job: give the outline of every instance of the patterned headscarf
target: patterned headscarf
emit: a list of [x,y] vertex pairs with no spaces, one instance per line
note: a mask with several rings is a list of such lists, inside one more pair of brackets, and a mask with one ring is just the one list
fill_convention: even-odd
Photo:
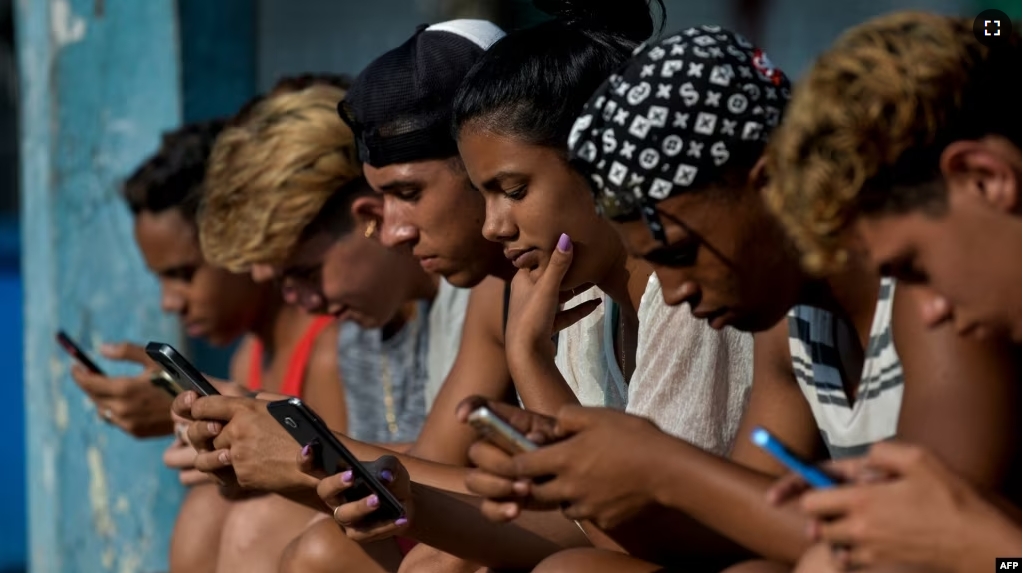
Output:
[[639,46],[630,60],[595,92],[574,124],[568,143],[573,164],[591,179],[599,208],[610,219],[640,213],[656,239],[665,243],[663,229],[654,206],[658,202],[714,181],[721,175],[730,158],[755,145],[760,148],[777,125],[790,95],[790,81],[760,50],[739,35],[716,26],[703,26],[683,31],[658,42]]

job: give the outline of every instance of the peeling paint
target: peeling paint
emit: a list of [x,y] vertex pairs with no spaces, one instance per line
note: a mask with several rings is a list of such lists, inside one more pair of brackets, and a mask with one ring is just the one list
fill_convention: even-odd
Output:
[[116,557],[116,553],[113,548],[108,546],[103,552],[101,556],[101,562],[104,569],[108,570],[112,570],[115,562]]
[[142,568],[142,559],[137,553],[128,549],[121,557],[120,562],[119,573],[139,573]]
[[51,442],[47,441],[41,444],[42,473],[41,477],[43,488],[48,495],[54,495],[56,491],[56,450]]
[[73,13],[68,0],[52,0],[51,5],[50,18],[51,32],[55,45],[58,50],[68,45],[81,41],[85,36],[87,25],[85,19]]
[[53,41],[57,49],[82,41],[85,36],[86,25],[85,18],[75,15],[68,0],[53,0],[50,4],[50,32],[53,36]]
[[90,446],[87,450],[87,458],[90,476],[89,483],[89,496],[97,534],[103,537],[112,537],[115,532],[114,522],[110,511],[109,496],[105,468],[100,450],[94,446]]
[[55,426],[59,432],[63,433],[67,429],[69,422],[69,408],[67,400],[61,388],[61,383],[67,373],[64,363],[60,358],[51,356],[49,364],[50,368],[51,402],[50,401]]

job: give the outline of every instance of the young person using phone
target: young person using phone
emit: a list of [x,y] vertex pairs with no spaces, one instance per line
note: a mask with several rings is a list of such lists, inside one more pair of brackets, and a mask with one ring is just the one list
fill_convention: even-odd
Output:
[[[574,121],[589,95],[654,29],[646,0],[609,5],[597,3],[556,14],[554,21],[509,34],[484,54],[463,83],[454,104],[454,124],[461,156],[471,180],[486,201],[485,238],[503,245],[506,257],[519,269],[512,283],[506,346],[509,368],[525,408],[551,414],[567,403],[626,409],[650,417],[663,429],[718,454],[729,451],[746,400],[751,373],[752,337],[732,329],[716,332],[684,310],[666,306],[648,264],[627,254],[614,228],[596,212],[588,182],[568,163],[565,144]],[[585,290],[558,311],[560,298]],[[546,71],[550,66],[561,71],[555,76]],[[579,321],[562,331],[561,323]],[[558,333],[556,348],[549,340]]]
[[[202,256],[194,217],[203,193],[202,183],[212,145],[224,125],[220,121],[188,126],[165,137],[160,150],[129,177],[123,192],[135,218],[135,238],[149,269],[160,278],[163,310],[179,314],[190,335],[223,345],[244,336],[231,361],[231,378],[252,388],[279,393],[291,390],[322,408],[322,414],[343,428],[346,419],[336,404],[344,399],[337,381],[336,360],[332,342],[338,333],[333,327],[283,303],[273,283],[256,283],[249,275],[232,273],[213,266]],[[180,512],[172,543],[171,570],[217,570],[217,556],[234,535],[260,540],[262,546],[273,546],[276,527],[287,523],[289,512],[299,507],[281,498],[263,498],[225,503],[213,485],[201,485],[190,490]],[[184,471],[182,477],[191,480],[198,475],[190,470],[195,454],[187,444],[177,442],[164,457]],[[119,384],[119,380],[98,380],[75,373],[81,385]],[[122,345],[126,352],[139,354],[140,361],[151,364],[138,346]],[[166,392],[153,388],[162,399]],[[257,351],[264,358],[252,360]],[[170,399],[163,398],[166,408]]]
[[[400,57],[408,48],[404,47],[381,58],[361,75],[341,110],[343,115],[352,114],[349,120],[359,136],[363,155],[378,163],[376,167],[366,167],[367,179],[385,193],[384,239],[392,238],[398,245],[408,243],[432,265],[438,264],[437,270],[445,272],[449,281],[478,281],[480,270],[509,268],[507,261],[479,235],[474,239],[470,233],[473,226],[479,234],[485,213],[481,196],[472,187],[461,164],[451,157],[436,159],[431,155],[443,150],[453,154],[454,141],[435,144],[429,149],[411,146],[409,141],[396,140],[390,141],[378,134],[402,132],[377,125],[372,122],[404,117],[390,108],[374,120],[375,107],[383,104],[370,99],[380,90],[369,90],[370,86],[385,79],[387,69],[393,69],[393,59]],[[486,281],[474,291],[466,327],[466,340],[469,340],[469,321],[478,316],[486,319],[485,329],[471,339],[474,346],[486,341],[488,347],[496,347],[498,354],[492,359],[481,360],[491,355],[468,351],[473,347],[463,346],[459,359],[476,357],[472,363],[484,367],[488,378],[502,383],[501,392],[507,387],[508,377],[506,368],[497,369],[504,359],[502,294],[505,289],[503,282],[486,292],[491,301],[474,312],[473,304],[482,298],[475,298],[485,286]],[[453,371],[441,393],[448,405],[440,411],[441,421],[455,426],[455,431],[462,430],[455,443],[464,444],[458,455],[464,461],[464,448],[472,440],[450,415],[458,401],[473,391],[471,385],[458,386]],[[529,542],[535,549],[524,549],[522,534],[511,537],[504,555],[497,558],[513,559],[517,562],[536,563],[538,552],[550,552],[550,543]],[[444,472],[452,478],[436,479],[418,463],[409,466],[418,481],[455,490],[461,490],[463,472]],[[575,526],[554,515],[562,531],[559,535],[569,543],[587,543]],[[451,515],[443,511],[427,511],[421,507],[416,511],[424,529],[430,529],[429,523],[448,519]],[[455,218],[443,216],[451,210],[440,209],[446,203],[463,206],[467,216]],[[474,260],[464,254],[469,245],[491,254],[488,260]],[[447,33],[451,28],[443,24],[423,32],[416,41],[421,43],[434,32]],[[468,236],[470,243],[460,245],[447,238],[456,232]],[[424,434],[415,447],[438,447],[429,443]],[[430,548],[417,548],[409,558],[416,559]],[[348,441],[349,447],[358,452],[368,451]],[[476,544],[473,550],[485,553],[487,548]],[[235,471],[241,475],[249,469],[235,466]],[[422,159],[414,162],[411,153],[421,154]],[[367,89],[361,92],[357,89],[362,82],[366,82]],[[472,380],[467,377],[462,381],[480,384],[479,380]],[[447,534],[447,542],[460,541]],[[369,459],[379,454],[359,454]],[[712,435],[707,440],[721,439],[718,435]],[[644,7],[649,27],[649,11]],[[344,510],[335,513],[344,518]],[[464,527],[473,527],[470,519]],[[640,285],[646,287],[646,281],[641,279]],[[200,401],[207,405],[214,402]],[[450,86],[452,95],[455,86]],[[434,257],[441,260],[431,262]],[[436,45],[427,48],[437,49]]]
[[[1019,117],[1020,81],[1020,48],[1017,35],[1004,45],[983,46],[973,33],[973,20],[905,11],[877,18],[847,31],[814,65],[793,93],[792,109],[769,149],[772,182],[767,193],[769,204],[802,250],[806,267],[815,272],[841,266],[849,251],[863,248],[879,271],[926,291],[917,310],[928,325],[988,339],[994,345],[999,337],[1020,343],[1020,135],[1014,126]],[[991,565],[995,557],[1018,556],[1020,533],[1018,497],[1010,517],[1001,513],[968,483],[925,449],[903,444],[878,444],[865,458],[831,468],[853,483],[865,467],[895,478],[883,484],[871,483],[803,494],[801,505],[814,521],[814,538],[847,547],[834,555],[835,564],[842,567],[910,563],[947,571],[975,571]],[[803,489],[790,489],[791,479],[777,486],[776,500],[786,499]],[[1019,395],[1010,392],[1004,399],[1013,404]],[[975,384],[973,375],[959,383]]]
[[[933,445],[942,457],[994,492],[1012,482],[1002,464],[1019,448],[999,430],[1016,415],[1004,407],[1003,391],[1016,374],[1004,351],[963,340],[948,329],[928,331],[912,310],[911,289],[894,290],[863,263],[822,279],[807,276],[799,267],[798,256],[761,200],[764,142],[778,121],[787,96],[787,80],[758,49],[733,33],[710,26],[690,29],[645,47],[592,96],[569,138],[573,161],[591,182],[599,204],[618,229],[631,253],[648,261],[658,275],[667,304],[688,302],[698,317],[756,332],[753,391],[738,435],[746,437],[755,425],[767,427],[801,456],[813,459],[845,457],[893,436]],[[567,406],[557,416],[559,443],[511,458],[485,443],[474,444],[471,457],[481,469],[469,481],[470,489],[495,500],[483,506],[489,517],[505,521],[525,508],[562,507],[568,517],[594,520],[632,554],[662,565],[690,565],[702,555],[735,560],[745,553],[721,541],[732,541],[757,554],[791,564],[810,546],[802,531],[802,517],[792,505],[777,508],[765,502],[763,494],[784,468],[745,439],[738,440],[728,460],[711,456],[684,441],[671,438],[645,420],[613,412]],[[538,570],[654,570],[657,566],[610,554],[578,553],[555,556]],[[976,382],[968,389],[960,384],[966,377]],[[530,478],[555,476],[538,484]]]

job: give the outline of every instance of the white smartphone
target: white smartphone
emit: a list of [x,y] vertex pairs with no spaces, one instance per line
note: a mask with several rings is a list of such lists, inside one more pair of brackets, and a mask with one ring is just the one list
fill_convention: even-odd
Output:
[[481,405],[471,412],[468,418],[469,424],[482,436],[509,454],[523,453],[536,450],[538,446],[527,438],[489,408]]

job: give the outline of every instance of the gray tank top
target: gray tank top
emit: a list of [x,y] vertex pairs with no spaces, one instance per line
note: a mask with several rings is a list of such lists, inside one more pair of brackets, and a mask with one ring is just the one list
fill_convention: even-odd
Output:
[[409,443],[415,441],[426,419],[425,383],[428,377],[428,318],[431,305],[427,302],[419,302],[415,317],[389,339],[384,340],[380,329],[366,330],[351,322],[343,323],[339,330],[339,368],[344,381],[348,416],[348,435],[357,440],[374,443]]

